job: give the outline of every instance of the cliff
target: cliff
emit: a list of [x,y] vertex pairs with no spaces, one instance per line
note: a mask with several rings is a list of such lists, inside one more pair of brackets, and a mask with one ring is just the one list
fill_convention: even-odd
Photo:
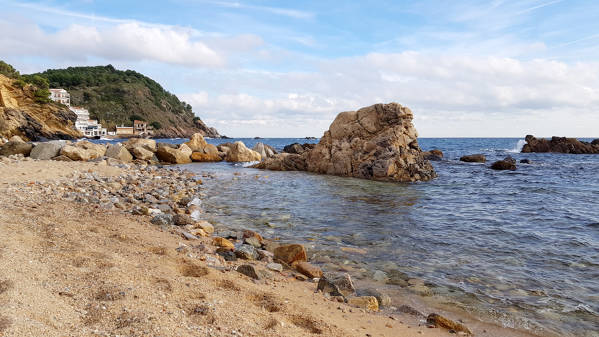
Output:
[[74,123],[76,119],[76,115],[64,106],[52,103],[40,103],[36,102],[35,95],[36,88],[31,85],[17,85],[16,80],[0,74],[0,137],[8,138],[17,135],[26,140],[39,140],[40,138],[57,139],[71,139],[83,136],[78,131],[74,129]]
[[181,101],[174,95],[167,91],[158,83],[146,76],[131,70],[121,71],[109,65],[90,67],[70,67],[66,69],[53,69],[36,74],[45,78],[49,81],[50,87],[67,89],[71,96],[71,105],[86,107],[90,112],[91,118],[97,119],[106,127],[110,129],[117,125],[130,125],[132,119],[142,119],[153,125],[155,129],[154,137],[189,137],[195,133],[200,133],[205,136],[215,138],[220,137],[216,129],[208,127],[200,118],[195,116],[190,105]]

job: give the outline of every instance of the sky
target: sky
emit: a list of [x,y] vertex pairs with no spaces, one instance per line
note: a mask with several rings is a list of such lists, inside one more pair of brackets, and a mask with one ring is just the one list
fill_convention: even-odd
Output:
[[119,69],[132,69],[151,77],[165,88],[193,106],[194,113],[222,134],[232,137],[292,137],[321,136],[338,113],[378,103],[398,102],[414,111],[414,123],[421,137],[523,137],[527,134],[543,136],[599,137],[599,0],[492,0],[348,1],[184,0],[138,1],[106,0],[20,1],[0,0],[0,58],[25,73],[75,66],[111,64]]

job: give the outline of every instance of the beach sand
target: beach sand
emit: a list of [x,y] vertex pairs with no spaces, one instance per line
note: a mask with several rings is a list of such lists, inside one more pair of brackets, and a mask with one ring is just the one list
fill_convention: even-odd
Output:
[[[365,312],[342,303],[336,303],[315,292],[316,283],[298,281],[284,272],[266,281],[255,281],[233,270],[206,268],[205,256],[199,247],[203,240],[186,241],[179,235],[150,224],[148,216],[136,216],[117,210],[101,210],[85,204],[49,199],[30,191],[26,186],[57,179],[64,179],[72,173],[90,170],[99,175],[119,175],[120,168],[79,162],[21,161],[0,165],[0,326],[0,336],[309,336],[451,336],[446,329],[418,326],[418,319]],[[209,245],[210,239],[204,238],[204,244]]]

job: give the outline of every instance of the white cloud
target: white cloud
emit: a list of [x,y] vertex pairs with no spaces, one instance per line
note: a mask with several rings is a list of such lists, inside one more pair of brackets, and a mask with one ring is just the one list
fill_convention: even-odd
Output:
[[[582,125],[576,121],[582,120],[599,122],[596,108],[599,104],[599,63],[583,63],[571,64],[547,60],[521,61],[513,58],[481,57],[406,52],[395,54],[374,53],[358,57],[321,61],[317,71],[300,73],[239,72],[220,77],[216,74],[207,74],[204,80],[217,88],[236,88],[225,92],[210,93],[206,91],[182,96],[192,104],[197,114],[216,123],[223,120],[223,133],[234,135],[231,130],[243,131],[237,125],[243,120],[253,123],[268,121],[265,125],[272,125],[267,134],[290,134],[286,124],[276,125],[282,119],[293,121],[310,120],[319,122],[303,124],[306,131],[294,136],[322,134],[337,113],[381,102],[396,101],[409,107],[415,112],[416,121],[422,135],[487,136],[522,136],[527,133],[549,132],[559,127],[566,133],[591,134],[594,130],[593,123]],[[554,121],[556,128],[550,129],[546,121]],[[244,133],[236,135],[252,136],[251,128]]]
[[63,60],[85,60],[89,58],[97,58],[113,61],[154,61],[190,67],[223,67],[227,62],[229,53],[251,50],[262,44],[262,40],[256,36],[247,34],[235,36],[207,36],[193,29],[182,27],[159,25],[148,25],[137,22],[124,22],[100,27],[78,24],[74,24],[52,33],[44,31],[38,26],[29,22],[10,20],[0,20],[0,40],[5,56],[10,54],[52,58]]

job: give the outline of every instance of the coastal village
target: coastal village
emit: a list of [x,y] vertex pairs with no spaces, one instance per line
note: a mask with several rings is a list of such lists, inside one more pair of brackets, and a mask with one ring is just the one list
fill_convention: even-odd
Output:
[[64,89],[58,88],[48,89],[50,90],[50,99],[55,102],[67,106],[70,110],[76,114],[77,118],[75,124],[75,129],[81,132],[85,138],[116,137],[120,138],[135,137],[148,137],[153,135],[153,128],[146,121],[136,120],[132,120],[132,126],[116,126],[115,131],[109,131],[105,128],[97,120],[91,119],[88,109],[81,107],[72,106],[71,104],[69,92]]

